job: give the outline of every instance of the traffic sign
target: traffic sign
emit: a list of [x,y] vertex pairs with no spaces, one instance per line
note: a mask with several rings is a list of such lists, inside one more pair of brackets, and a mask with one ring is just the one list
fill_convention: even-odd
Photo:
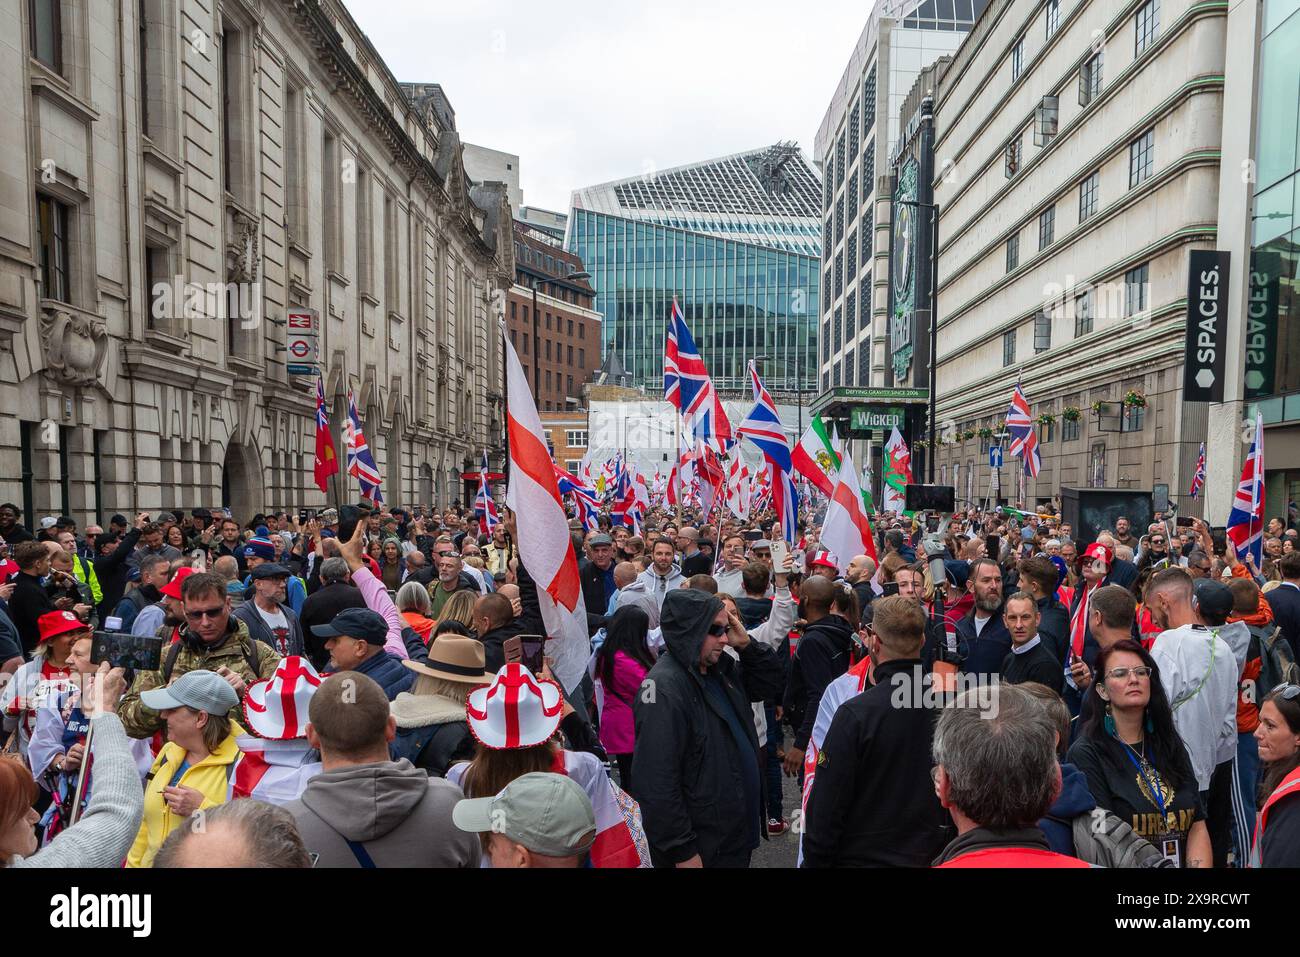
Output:
[[989,464],[991,469],[999,469],[1003,467],[1003,450],[1001,446],[990,446],[989,453]]

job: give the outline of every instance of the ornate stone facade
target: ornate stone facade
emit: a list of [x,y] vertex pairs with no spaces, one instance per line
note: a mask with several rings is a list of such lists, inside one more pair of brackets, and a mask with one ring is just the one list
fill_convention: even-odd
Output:
[[312,507],[358,495],[356,481],[337,475],[327,497],[312,484],[315,379],[288,373],[288,312],[312,308],[319,316],[318,354],[340,459],[347,392],[352,389],[391,504],[465,499],[459,475],[500,446],[503,421],[500,341],[496,313],[514,277],[511,213],[503,184],[473,184],[466,178],[454,112],[439,86],[399,84],[339,0],[144,0],[140,3],[62,0],[53,46],[31,48],[32,22],[48,4],[10,3],[0,8],[0,174],[0,388],[0,500],[21,503],[29,519],[68,511],[83,525],[119,512],[227,504],[240,516],[270,507]]

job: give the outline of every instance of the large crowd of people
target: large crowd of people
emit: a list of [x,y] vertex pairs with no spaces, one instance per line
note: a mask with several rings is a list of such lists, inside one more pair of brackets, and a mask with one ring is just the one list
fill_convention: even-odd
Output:
[[764,841],[787,841],[802,867],[1300,867],[1300,554],[1295,527],[1270,521],[1260,563],[1240,560],[1220,532],[1160,515],[1144,529],[1122,516],[1084,538],[1056,515],[973,508],[951,515],[872,515],[874,539],[861,555],[834,555],[820,541],[825,507],[804,507],[789,545],[771,512],[742,518],[657,505],[633,528],[604,512],[593,529],[570,521],[591,654],[584,678],[565,688],[552,675],[539,587],[521,561],[513,514],[486,532],[464,507],[359,507],[233,517],[223,509],[112,516],[106,528],[50,515],[29,532],[14,505],[0,505],[0,867],[747,867]]

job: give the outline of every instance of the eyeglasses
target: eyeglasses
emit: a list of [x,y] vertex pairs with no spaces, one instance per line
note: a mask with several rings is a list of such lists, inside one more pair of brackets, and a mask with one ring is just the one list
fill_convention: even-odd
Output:
[[1138,666],[1136,667],[1121,667],[1110,670],[1106,674],[1106,678],[1113,678],[1121,680],[1127,679],[1132,674],[1140,678],[1149,678],[1154,670],[1148,666]]
[[185,613],[187,620],[194,622],[200,621],[206,618],[217,619],[226,611],[225,605],[214,608],[202,609],[191,611],[187,609]]
[[712,624],[708,630],[708,635],[715,637],[720,637],[726,634],[727,630],[727,625],[723,624]]

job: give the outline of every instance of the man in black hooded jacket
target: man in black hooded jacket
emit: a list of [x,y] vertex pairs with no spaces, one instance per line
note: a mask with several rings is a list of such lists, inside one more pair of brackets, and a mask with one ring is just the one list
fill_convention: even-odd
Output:
[[836,586],[825,578],[811,577],[802,584],[800,595],[800,611],[807,624],[791,662],[790,674],[783,701],[784,710],[794,730],[793,746],[786,751],[784,765],[787,774],[793,775],[802,769],[805,752],[812,734],[822,696],[828,684],[848,670],[856,627],[843,617],[830,612]]
[[[661,629],[666,646],[634,701],[636,739],[632,771],[637,791],[653,861],[659,867],[746,867],[765,830],[763,780],[759,767],[759,747],[750,704],[780,693],[785,672],[775,650],[750,640],[742,622],[714,596],[692,589],[675,589],[668,594],[661,609]],[[729,645],[736,657],[725,652]]]

